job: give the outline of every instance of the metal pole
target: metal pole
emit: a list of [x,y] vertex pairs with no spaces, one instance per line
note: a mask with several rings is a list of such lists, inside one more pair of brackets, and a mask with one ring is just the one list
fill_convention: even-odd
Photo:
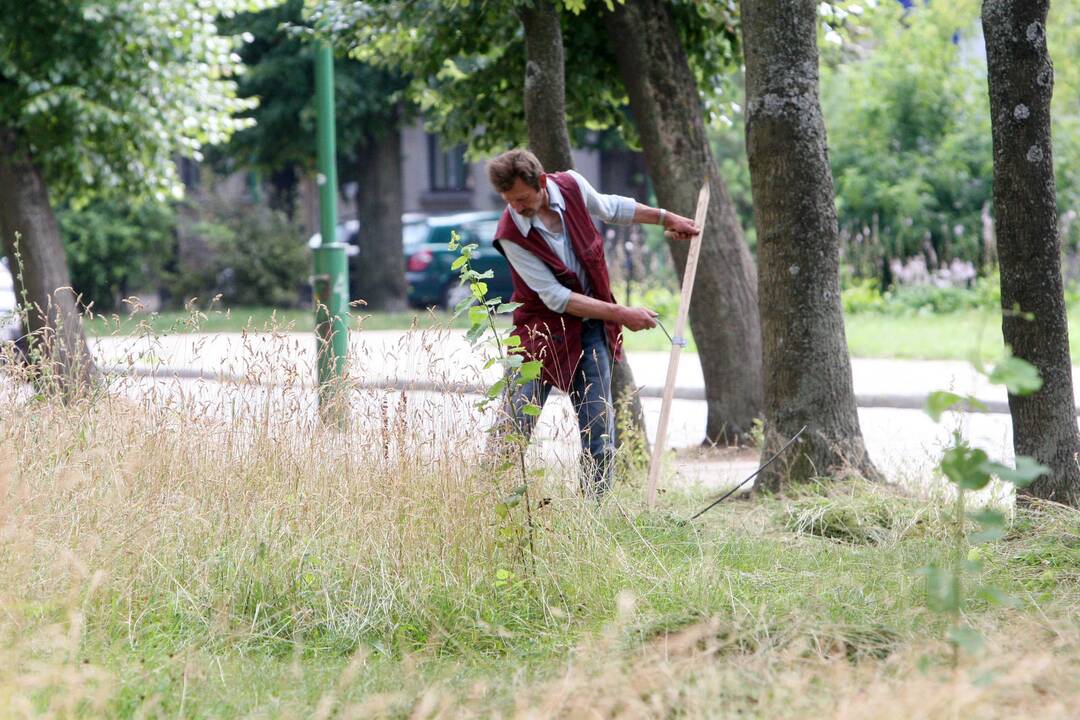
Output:
[[314,250],[313,296],[316,316],[316,338],[320,412],[324,418],[343,425],[345,418],[342,388],[348,344],[348,272],[345,248],[336,236],[337,214],[337,192],[333,74],[333,55],[330,47],[324,43],[318,48],[315,65],[317,128],[317,151],[321,245]]

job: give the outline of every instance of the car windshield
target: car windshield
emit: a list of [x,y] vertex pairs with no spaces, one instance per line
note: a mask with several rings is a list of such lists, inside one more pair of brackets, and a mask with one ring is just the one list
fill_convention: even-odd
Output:
[[14,280],[5,263],[0,262],[0,316],[7,316],[14,312],[17,308],[17,300],[14,288]]
[[408,247],[420,244],[424,242],[428,234],[429,229],[427,224],[423,222],[410,223],[403,226],[403,246]]
[[488,246],[492,245],[498,225],[498,221],[493,220],[478,222],[473,224],[469,227],[479,240],[481,244]]

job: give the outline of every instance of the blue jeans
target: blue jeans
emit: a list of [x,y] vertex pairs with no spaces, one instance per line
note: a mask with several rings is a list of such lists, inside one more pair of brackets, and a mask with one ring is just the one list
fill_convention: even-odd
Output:
[[[614,454],[614,414],[611,391],[611,374],[612,364],[603,322],[598,320],[584,320],[582,332],[582,356],[571,382],[570,398],[578,417],[582,450],[581,488],[584,494],[600,498],[611,486],[612,461]],[[552,388],[551,384],[538,379],[526,383],[518,388],[513,398],[513,410],[519,429],[526,438],[530,436],[538,417],[524,414],[521,409],[528,401],[543,408]]]

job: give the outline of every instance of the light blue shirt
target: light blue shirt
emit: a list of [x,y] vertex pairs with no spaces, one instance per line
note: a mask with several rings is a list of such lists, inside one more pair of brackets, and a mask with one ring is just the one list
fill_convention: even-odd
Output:
[[[510,240],[502,240],[502,247],[510,264],[532,290],[536,292],[547,307],[557,313],[564,313],[572,291],[558,282],[549,267],[529,250]],[[558,213],[562,224],[562,232],[555,233],[548,229],[539,217],[528,218],[509,208],[511,218],[522,235],[527,235],[532,228],[536,228],[541,236],[560,260],[577,276],[583,289],[588,292],[590,288],[585,270],[574,252],[567,233],[564,215],[565,201],[557,184],[549,178],[546,183],[550,207]],[[618,225],[632,224],[637,202],[631,197],[599,194],[584,177],[574,171],[569,171],[581,190],[589,214],[596,220]]]

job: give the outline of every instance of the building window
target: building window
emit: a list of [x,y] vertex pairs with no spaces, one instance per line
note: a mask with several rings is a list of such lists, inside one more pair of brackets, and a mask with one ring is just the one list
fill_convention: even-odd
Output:
[[428,147],[430,182],[430,190],[435,191],[462,191],[468,189],[469,166],[465,159],[465,145],[458,145],[448,148],[444,147],[438,136],[428,135]]

